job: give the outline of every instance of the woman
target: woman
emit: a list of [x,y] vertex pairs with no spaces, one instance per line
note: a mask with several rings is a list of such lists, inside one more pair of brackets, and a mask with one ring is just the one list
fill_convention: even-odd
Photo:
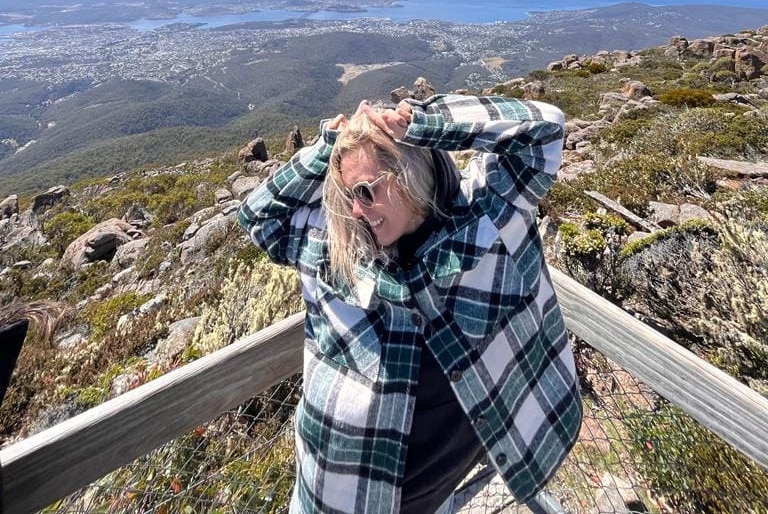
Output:
[[[524,502],[538,492],[555,471],[575,441],[582,412],[572,356],[545,262],[536,224],[537,203],[552,184],[560,163],[564,115],[552,105],[506,98],[439,95],[423,101],[403,101],[394,109],[373,109],[365,101],[350,119],[341,115],[323,124],[318,142],[300,152],[245,200],[238,215],[241,224],[274,261],[298,267],[307,308],[303,394],[296,413],[297,475],[290,509],[292,513],[341,512],[358,513],[435,512],[480,457],[487,456],[517,499]],[[443,151],[478,150],[461,176]]]

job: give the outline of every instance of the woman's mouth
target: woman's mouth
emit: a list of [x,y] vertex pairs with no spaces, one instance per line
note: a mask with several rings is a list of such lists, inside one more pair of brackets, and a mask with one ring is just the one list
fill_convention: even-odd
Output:
[[382,216],[381,218],[373,219],[374,220],[369,219],[368,222],[369,226],[373,229],[375,229],[383,223],[384,219]]

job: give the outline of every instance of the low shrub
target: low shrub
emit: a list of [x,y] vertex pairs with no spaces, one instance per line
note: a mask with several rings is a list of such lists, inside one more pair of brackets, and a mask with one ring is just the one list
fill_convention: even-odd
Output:
[[634,448],[632,452],[638,469],[656,496],[663,496],[674,510],[682,514],[763,512],[768,504],[768,472],[750,460],[678,409],[667,404],[663,404],[653,413],[644,412],[630,413],[624,417]]
[[705,90],[685,88],[667,90],[661,93],[657,97],[662,103],[676,107],[707,107],[714,104],[715,100],[711,93]]

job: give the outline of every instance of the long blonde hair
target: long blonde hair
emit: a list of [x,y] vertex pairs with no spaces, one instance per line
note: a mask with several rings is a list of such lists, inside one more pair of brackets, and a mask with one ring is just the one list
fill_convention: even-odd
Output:
[[352,215],[352,203],[344,193],[345,186],[342,180],[341,169],[341,158],[353,152],[365,153],[377,160],[380,168],[393,175],[395,187],[389,189],[389,194],[397,194],[404,205],[416,216],[424,216],[437,208],[434,196],[435,187],[432,156],[429,149],[397,143],[377,126],[364,114],[357,114],[351,118],[338,136],[333,148],[323,191],[323,201],[327,216],[331,277],[353,287],[358,280],[356,267],[369,265],[377,257],[384,255],[391,257],[394,249],[378,246],[368,227]]

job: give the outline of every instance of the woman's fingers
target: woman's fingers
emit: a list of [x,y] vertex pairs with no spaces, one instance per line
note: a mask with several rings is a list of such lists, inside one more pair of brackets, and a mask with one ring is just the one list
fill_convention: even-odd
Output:
[[346,124],[346,118],[344,114],[339,114],[328,123],[327,127],[332,130],[339,130],[343,128]]
[[392,137],[396,139],[400,138],[405,134],[406,128],[409,122],[410,114],[406,118],[395,109],[377,109],[372,107],[366,102],[360,104],[360,110],[376,125]]

